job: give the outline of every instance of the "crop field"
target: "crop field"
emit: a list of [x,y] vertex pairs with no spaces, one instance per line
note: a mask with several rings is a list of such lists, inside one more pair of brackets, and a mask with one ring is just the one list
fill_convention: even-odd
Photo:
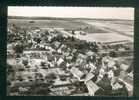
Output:
[[[63,31],[67,31],[66,32],[74,30],[78,31],[80,30],[86,33],[86,35],[79,35],[75,37],[78,37],[80,39],[81,39],[89,41],[107,42],[120,41],[125,40],[129,40],[133,42],[134,40],[134,34],[133,21],[117,20],[110,21],[102,20],[93,20],[72,19],[68,19],[64,18],[66,19],[36,19],[8,19],[8,25],[10,25],[14,24],[21,27],[25,27],[29,28],[33,27],[46,28],[61,28],[65,30]],[[70,32],[69,34],[71,34]]]
[[[89,24],[82,21],[74,20],[34,20],[18,19],[8,19],[8,25],[12,25],[13,24],[23,27],[28,27],[26,28],[30,27],[34,27],[47,28],[64,28],[66,30],[82,30],[88,33],[104,33],[108,32],[96,26],[92,25]],[[29,23],[32,21],[33,21],[33,23]]]

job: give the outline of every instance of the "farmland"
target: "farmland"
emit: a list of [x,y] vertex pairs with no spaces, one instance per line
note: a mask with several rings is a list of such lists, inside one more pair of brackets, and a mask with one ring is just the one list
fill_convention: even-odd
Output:
[[[87,35],[85,36],[78,35],[79,38],[85,40],[83,39],[88,39],[90,41],[106,42],[117,41],[124,40],[128,40],[132,41],[134,40],[133,38],[134,32],[133,25],[133,21],[129,20],[128,21],[122,20],[118,21],[120,20],[101,20],[95,19],[97,20],[91,19],[93,20],[77,19],[67,19],[69,18],[61,19],[49,19],[45,18],[47,19],[14,19],[9,19],[8,21],[8,25],[10,25],[14,24],[19,26],[28,28],[31,27],[38,27],[39,25],[39,28],[61,28],[65,30],[65,31],[72,30],[80,30],[87,33]],[[118,34],[118,31],[119,33],[121,32],[125,34]],[[33,21],[33,23],[29,23],[32,21]]]

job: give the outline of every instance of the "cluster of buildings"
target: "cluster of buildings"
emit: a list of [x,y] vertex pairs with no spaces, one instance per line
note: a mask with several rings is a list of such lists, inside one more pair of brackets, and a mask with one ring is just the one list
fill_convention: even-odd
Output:
[[[108,44],[93,42],[89,42],[82,40],[76,38],[63,33],[59,29],[51,28],[42,29],[38,28],[31,29],[31,28],[26,29],[13,26],[9,28],[8,33],[7,58],[7,87],[8,95],[38,95],[61,96],[131,96],[133,92],[133,61],[132,48],[128,47],[127,42],[123,44]],[[123,52],[130,52],[123,55],[122,56]]]

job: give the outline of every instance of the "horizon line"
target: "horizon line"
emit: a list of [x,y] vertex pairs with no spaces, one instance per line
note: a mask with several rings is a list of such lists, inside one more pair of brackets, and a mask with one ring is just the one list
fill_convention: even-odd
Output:
[[29,16],[15,15],[9,15],[6,17],[18,17],[31,18],[57,18],[62,19],[63,18],[68,19],[72,18],[70,19],[113,19],[117,20],[115,19],[120,20],[135,20],[133,19],[129,19],[115,18],[108,18],[104,17],[106,18],[102,18],[92,17],[94,18],[86,17],[57,17],[51,16],[53,17],[49,16]]

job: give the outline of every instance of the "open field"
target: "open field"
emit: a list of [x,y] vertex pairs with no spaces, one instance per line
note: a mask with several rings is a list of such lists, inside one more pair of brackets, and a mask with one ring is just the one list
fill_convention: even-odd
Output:
[[94,41],[99,42],[109,42],[112,41],[110,42],[115,41],[119,41],[123,40],[121,41],[128,40],[133,40],[131,38],[121,35],[113,33],[105,33],[101,34],[89,34],[85,36],[79,35],[78,38],[84,40],[86,40],[92,42]]
[[[133,38],[134,32],[133,25],[133,21],[128,21],[130,20],[125,21],[125,20],[106,21],[100,20],[102,21],[96,20],[87,20],[69,19],[71,20],[65,19],[53,19],[55,20],[50,19],[46,20],[48,19],[43,20],[39,19],[26,19],[8,19],[8,25],[12,25],[13,24],[23,27],[27,27],[27,28],[31,27],[48,28],[63,28],[65,31],[70,30],[79,30],[83,31],[87,33],[88,34],[84,36],[80,35],[76,36],[77,37],[84,40],[91,41],[106,42],[119,41],[124,40],[128,40],[132,41],[134,40]],[[29,23],[32,21],[33,21],[33,23]]]
[[[98,28],[97,26],[93,26],[89,24],[82,22],[84,21],[72,20],[34,20],[18,19],[9,19],[8,21],[9,25],[15,24],[19,26],[25,27],[29,28],[27,27],[33,27],[48,28],[64,28],[66,30],[81,30],[79,29],[86,31],[84,32],[95,33],[103,33],[107,32],[103,30]],[[30,21],[33,21],[33,23],[30,23]]]

